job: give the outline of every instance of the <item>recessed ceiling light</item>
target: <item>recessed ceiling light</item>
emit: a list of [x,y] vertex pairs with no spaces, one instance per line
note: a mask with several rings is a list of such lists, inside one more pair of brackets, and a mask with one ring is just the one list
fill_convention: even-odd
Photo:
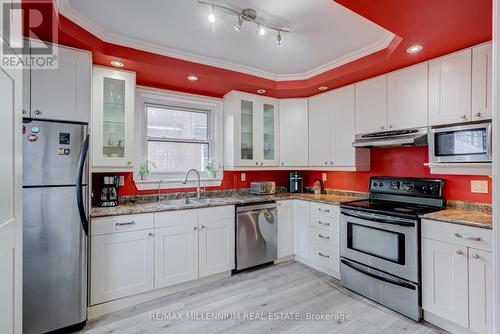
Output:
[[124,65],[124,63],[120,61],[116,60],[114,60],[110,62],[112,66],[119,67],[123,67]]
[[321,86],[317,88],[319,89],[317,90],[323,91],[328,89],[328,87],[326,86]]
[[194,75],[190,75],[186,78],[190,81],[197,81],[198,79],[198,77]]
[[257,90],[258,95],[259,94],[263,94],[266,93],[266,90],[264,89],[261,89]]
[[423,48],[423,46],[419,45],[414,45],[412,46],[407,49],[407,53],[414,54],[420,52]]

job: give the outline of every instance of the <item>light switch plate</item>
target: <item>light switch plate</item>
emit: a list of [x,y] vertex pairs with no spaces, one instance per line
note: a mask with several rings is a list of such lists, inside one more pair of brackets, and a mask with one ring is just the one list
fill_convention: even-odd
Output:
[[325,182],[327,181],[327,173],[322,173],[322,181]]
[[488,181],[484,180],[471,180],[471,192],[474,193],[483,193],[487,194],[489,192],[488,189]]
[[241,173],[241,181],[246,181],[246,173]]

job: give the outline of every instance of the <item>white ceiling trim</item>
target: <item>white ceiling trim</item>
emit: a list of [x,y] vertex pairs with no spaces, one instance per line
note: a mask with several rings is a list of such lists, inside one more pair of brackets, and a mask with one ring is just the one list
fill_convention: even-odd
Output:
[[71,7],[69,0],[55,0],[59,13],[66,17],[105,42],[111,43],[158,54],[183,60],[239,72],[260,77],[274,81],[305,80],[371,54],[387,48],[395,36],[393,32],[387,32],[383,38],[361,49],[355,51],[304,73],[288,74],[277,74],[261,70],[256,68],[193,53],[181,51],[152,43],[109,32],[95,22],[81,15]]

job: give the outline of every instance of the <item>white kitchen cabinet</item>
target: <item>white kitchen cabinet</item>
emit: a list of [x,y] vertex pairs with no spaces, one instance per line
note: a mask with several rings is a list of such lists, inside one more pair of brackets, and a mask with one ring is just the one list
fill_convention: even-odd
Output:
[[330,128],[331,124],[330,120],[333,107],[332,106],[332,93],[329,92],[309,97],[309,166],[327,166],[330,160]]
[[296,99],[284,99],[280,100],[280,115],[279,119],[280,147],[280,166],[287,166],[294,167],[307,166],[308,162],[308,112],[308,99],[302,98]]
[[477,333],[484,334],[489,334],[493,333],[493,302],[494,296],[493,291],[494,287],[493,258],[492,253],[487,252],[471,248],[469,248],[469,309],[470,329]]
[[197,222],[188,220],[183,222],[169,226],[155,229],[155,251],[154,255],[155,263],[155,288],[160,288],[176,284],[193,280],[198,278],[198,227]]
[[92,140],[93,168],[117,168],[127,170],[132,170],[133,166],[134,145],[134,121],[135,77],[135,72],[126,71],[103,67],[98,66],[94,66],[93,73],[93,106],[92,110],[93,122]]
[[[36,119],[59,120],[76,122],[89,123],[90,119],[91,86],[92,66],[92,61],[90,52],[62,46],[54,45],[57,49],[57,68],[53,69],[30,69],[30,82],[31,88],[25,92],[30,95],[30,101],[25,102],[23,108],[27,112],[22,116]],[[30,106],[28,109],[28,102]]]
[[464,327],[468,327],[468,304],[467,253],[467,247],[452,244],[430,239],[422,238],[422,308],[426,311],[430,312]]
[[294,217],[293,221],[294,225],[294,252],[296,257],[308,260],[310,256],[310,207],[309,202],[300,200],[294,200]]
[[235,265],[235,217],[223,219],[211,219],[200,215],[199,218],[199,277],[204,277],[234,269]]
[[355,84],[356,90],[356,133],[359,134],[382,131],[387,130],[387,75],[381,76],[366,80]]
[[472,53],[471,49],[467,49],[429,61],[429,119],[430,125],[439,125],[463,122],[471,120],[471,71]]
[[475,121],[492,118],[492,43],[490,42],[472,48],[472,102],[471,119]]
[[153,230],[134,231],[117,233],[93,236],[91,239],[90,282],[91,289],[90,300],[91,305],[123,297],[148,291],[153,289],[154,243],[154,237]]
[[276,99],[235,91],[225,94],[224,101],[224,165],[228,167],[256,167],[279,166],[279,122],[278,113],[279,101]]
[[278,204],[278,258],[286,257],[292,255],[294,250],[294,204],[292,200],[288,200],[286,201],[279,201]]
[[390,130],[396,130],[419,127],[424,127],[428,125],[428,62],[409,67],[390,73],[387,78],[387,97],[388,95],[387,128]]

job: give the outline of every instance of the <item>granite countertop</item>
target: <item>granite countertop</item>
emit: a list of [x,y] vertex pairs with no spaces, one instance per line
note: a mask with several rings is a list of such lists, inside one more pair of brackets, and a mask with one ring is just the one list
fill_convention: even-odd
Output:
[[479,211],[473,210],[466,210],[460,209],[451,208],[427,214],[420,216],[421,218],[433,220],[470,226],[488,229],[492,229],[492,214],[488,212]]
[[285,200],[298,199],[329,204],[338,205],[342,203],[359,199],[360,197],[332,194],[322,194],[318,195],[302,193],[298,194],[282,193],[284,194],[256,196],[258,195],[237,195],[222,197],[214,197],[208,198],[208,202],[202,203],[196,203],[172,205],[166,205],[156,202],[144,202],[124,203],[114,207],[92,207],[91,214],[91,218],[121,215],[158,212],[180,210],[231,205],[244,204],[272,200]]

